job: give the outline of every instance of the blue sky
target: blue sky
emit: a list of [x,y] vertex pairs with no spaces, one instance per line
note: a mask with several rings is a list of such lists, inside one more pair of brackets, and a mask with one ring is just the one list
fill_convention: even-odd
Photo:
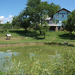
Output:
[[[27,0],[0,0],[0,20],[4,20],[3,21],[5,24],[8,20],[9,21],[11,22],[12,18],[12,16],[14,16],[18,15],[21,11],[22,10],[27,6],[25,5],[27,2]],[[75,0],[40,0],[42,1],[46,1],[50,4],[52,2],[54,2],[54,4],[60,5],[61,8],[65,8],[69,10],[69,11],[73,11],[75,8]]]

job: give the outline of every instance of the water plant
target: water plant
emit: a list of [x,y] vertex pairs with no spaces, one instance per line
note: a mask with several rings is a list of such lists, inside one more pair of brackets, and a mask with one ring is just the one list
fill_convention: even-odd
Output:
[[69,50],[62,55],[60,57],[56,56],[52,58],[47,61],[46,60],[42,61],[43,60],[38,60],[36,56],[37,56],[37,55],[36,51],[34,55],[33,54],[29,55],[31,56],[31,60],[28,62],[20,62],[20,60],[17,64],[16,60],[7,62],[9,64],[5,64],[5,66],[2,72],[0,72],[0,74],[4,74],[3,73],[7,75],[75,75],[75,51],[73,50]]

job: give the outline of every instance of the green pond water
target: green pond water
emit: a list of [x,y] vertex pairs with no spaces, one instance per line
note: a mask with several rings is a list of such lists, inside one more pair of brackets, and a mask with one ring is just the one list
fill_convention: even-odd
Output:
[[24,46],[10,47],[1,47],[0,50],[0,70],[2,71],[4,64],[6,61],[6,60],[9,61],[7,60],[12,60],[13,62],[14,58],[17,62],[19,61],[23,62],[27,62],[31,60],[31,57],[36,55],[36,59],[38,59],[44,61],[48,60],[52,58],[58,57],[58,59],[61,55],[62,54],[66,51],[73,49],[75,49],[74,47],[63,46],[53,45],[35,45],[33,46]]

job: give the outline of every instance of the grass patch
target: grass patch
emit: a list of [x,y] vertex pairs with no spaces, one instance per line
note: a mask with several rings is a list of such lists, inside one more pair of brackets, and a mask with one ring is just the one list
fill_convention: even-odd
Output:
[[[69,32],[63,31],[52,32],[48,32],[47,31],[46,36],[45,40],[43,35],[40,35],[39,31],[36,31],[36,34],[34,30],[30,30],[29,32],[29,29],[26,33],[25,30],[21,29],[15,30],[17,29],[13,30],[7,30],[9,31],[6,33],[0,33],[0,44],[15,44],[22,43],[26,43],[37,42],[35,43],[39,42],[37,43],[41,42],[45,43],[46,42],[55,42],[60,43],[66,41],[66,42],[75,44],[75,38],[74,40],[75,34],[75,32],[73,32],[72,38],[69,34]],[[11,34],[11,39],[10,40],[6,40],[7,37],[6,36],[7,33],[10,34]]]

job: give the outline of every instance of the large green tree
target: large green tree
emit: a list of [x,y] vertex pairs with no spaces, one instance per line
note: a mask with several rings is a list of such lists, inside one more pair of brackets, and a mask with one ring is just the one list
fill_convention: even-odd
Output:
[[41,0],[28,0],[26,5],[27,5],[26,9],[28,14],[28,16],[32,22],[33,24],[34,22],[35,28],[37,26],[37,22],[41,21],[40,20],[39,11],[37,10],[38,8],[38,6],[41,2]]
[[26,10],[24,10],[20,12],[22,22],[21,20],[21,26],[23,29],[24,27],[27,32],[27,29],[30,25],[30,18],[28,16],[28,11]]
[[72,35],[72,31],[74,31],[75,29],[75,10],[71,12],[68,16],[68,17],[67,21],[63,21],[62,23],[67,31],[69,31]]
[[48,7],[48,15],[53,18],[53,15],[60,9],[62,8],[58,5],[55,5],[53,2],[49,4]]
[[20,15],[16,16],[14,16],[12,22],[13,27],[14,25],[14,28],[19,28],[21,24],[22,20]]
[[28,16],[27,18],[28,14],[27,10],[22,10],[19,14],[18,16],[13,17],[12,25],[15,27],[20,27],[25,28],[26,32],[27,30],[27,29],[30,25],[30,20]]
[[30,19],[34,24],[36,28],[37,26],[36,27],[37,23],[40,23],[41,27],[40,25],[41,29],[40,27],[40,35],[41,33],[42,26],[45,22],[46,15],[49,15],[50,17],[54,17],[53,16],[56,12],[56,11],[60,9],[60,6],[59,5],[55,5],[54,3],[49,4],[45,1],[42,2],[41,0],[29,0],[27,1],[27,5],[26,10],[27,8],[29,15]]
[[[37,10],[38,10],[39,13],[38,13],[40,17],[39,18],[40,30],[39,29],[40,33],[41,34],[42,34],[42,30],[44,30],[43,27],[44,26],[46,21],[44,20],[46,19],[48,14],[47,15],[47,11],[48,3],[46,2],[41,2],[38,6]],[[46,27],[45,25],[44,29]]]
[[[54,13],[61,7],[59,5],[55,5],[54,3],[49,4],[45,1],[42,2],[41,0],[27,0],[27,5],[26,3],[27,6],[19,15],[13,18],[12,24],[17,26],[21,26],[21,27],[25,28],[26,31],[27,29],[30,25],[30,22],[34,25],[33,28],[34,26],[36,31],[38,25],[40,24],[39,28],[40,26],[39,30],[41,35],[42,34],[43,26],[44,26],[46,21],[45,20],[47,15],[51,17],[53,17]],[[46,27],[45,25],[44,29]]]

